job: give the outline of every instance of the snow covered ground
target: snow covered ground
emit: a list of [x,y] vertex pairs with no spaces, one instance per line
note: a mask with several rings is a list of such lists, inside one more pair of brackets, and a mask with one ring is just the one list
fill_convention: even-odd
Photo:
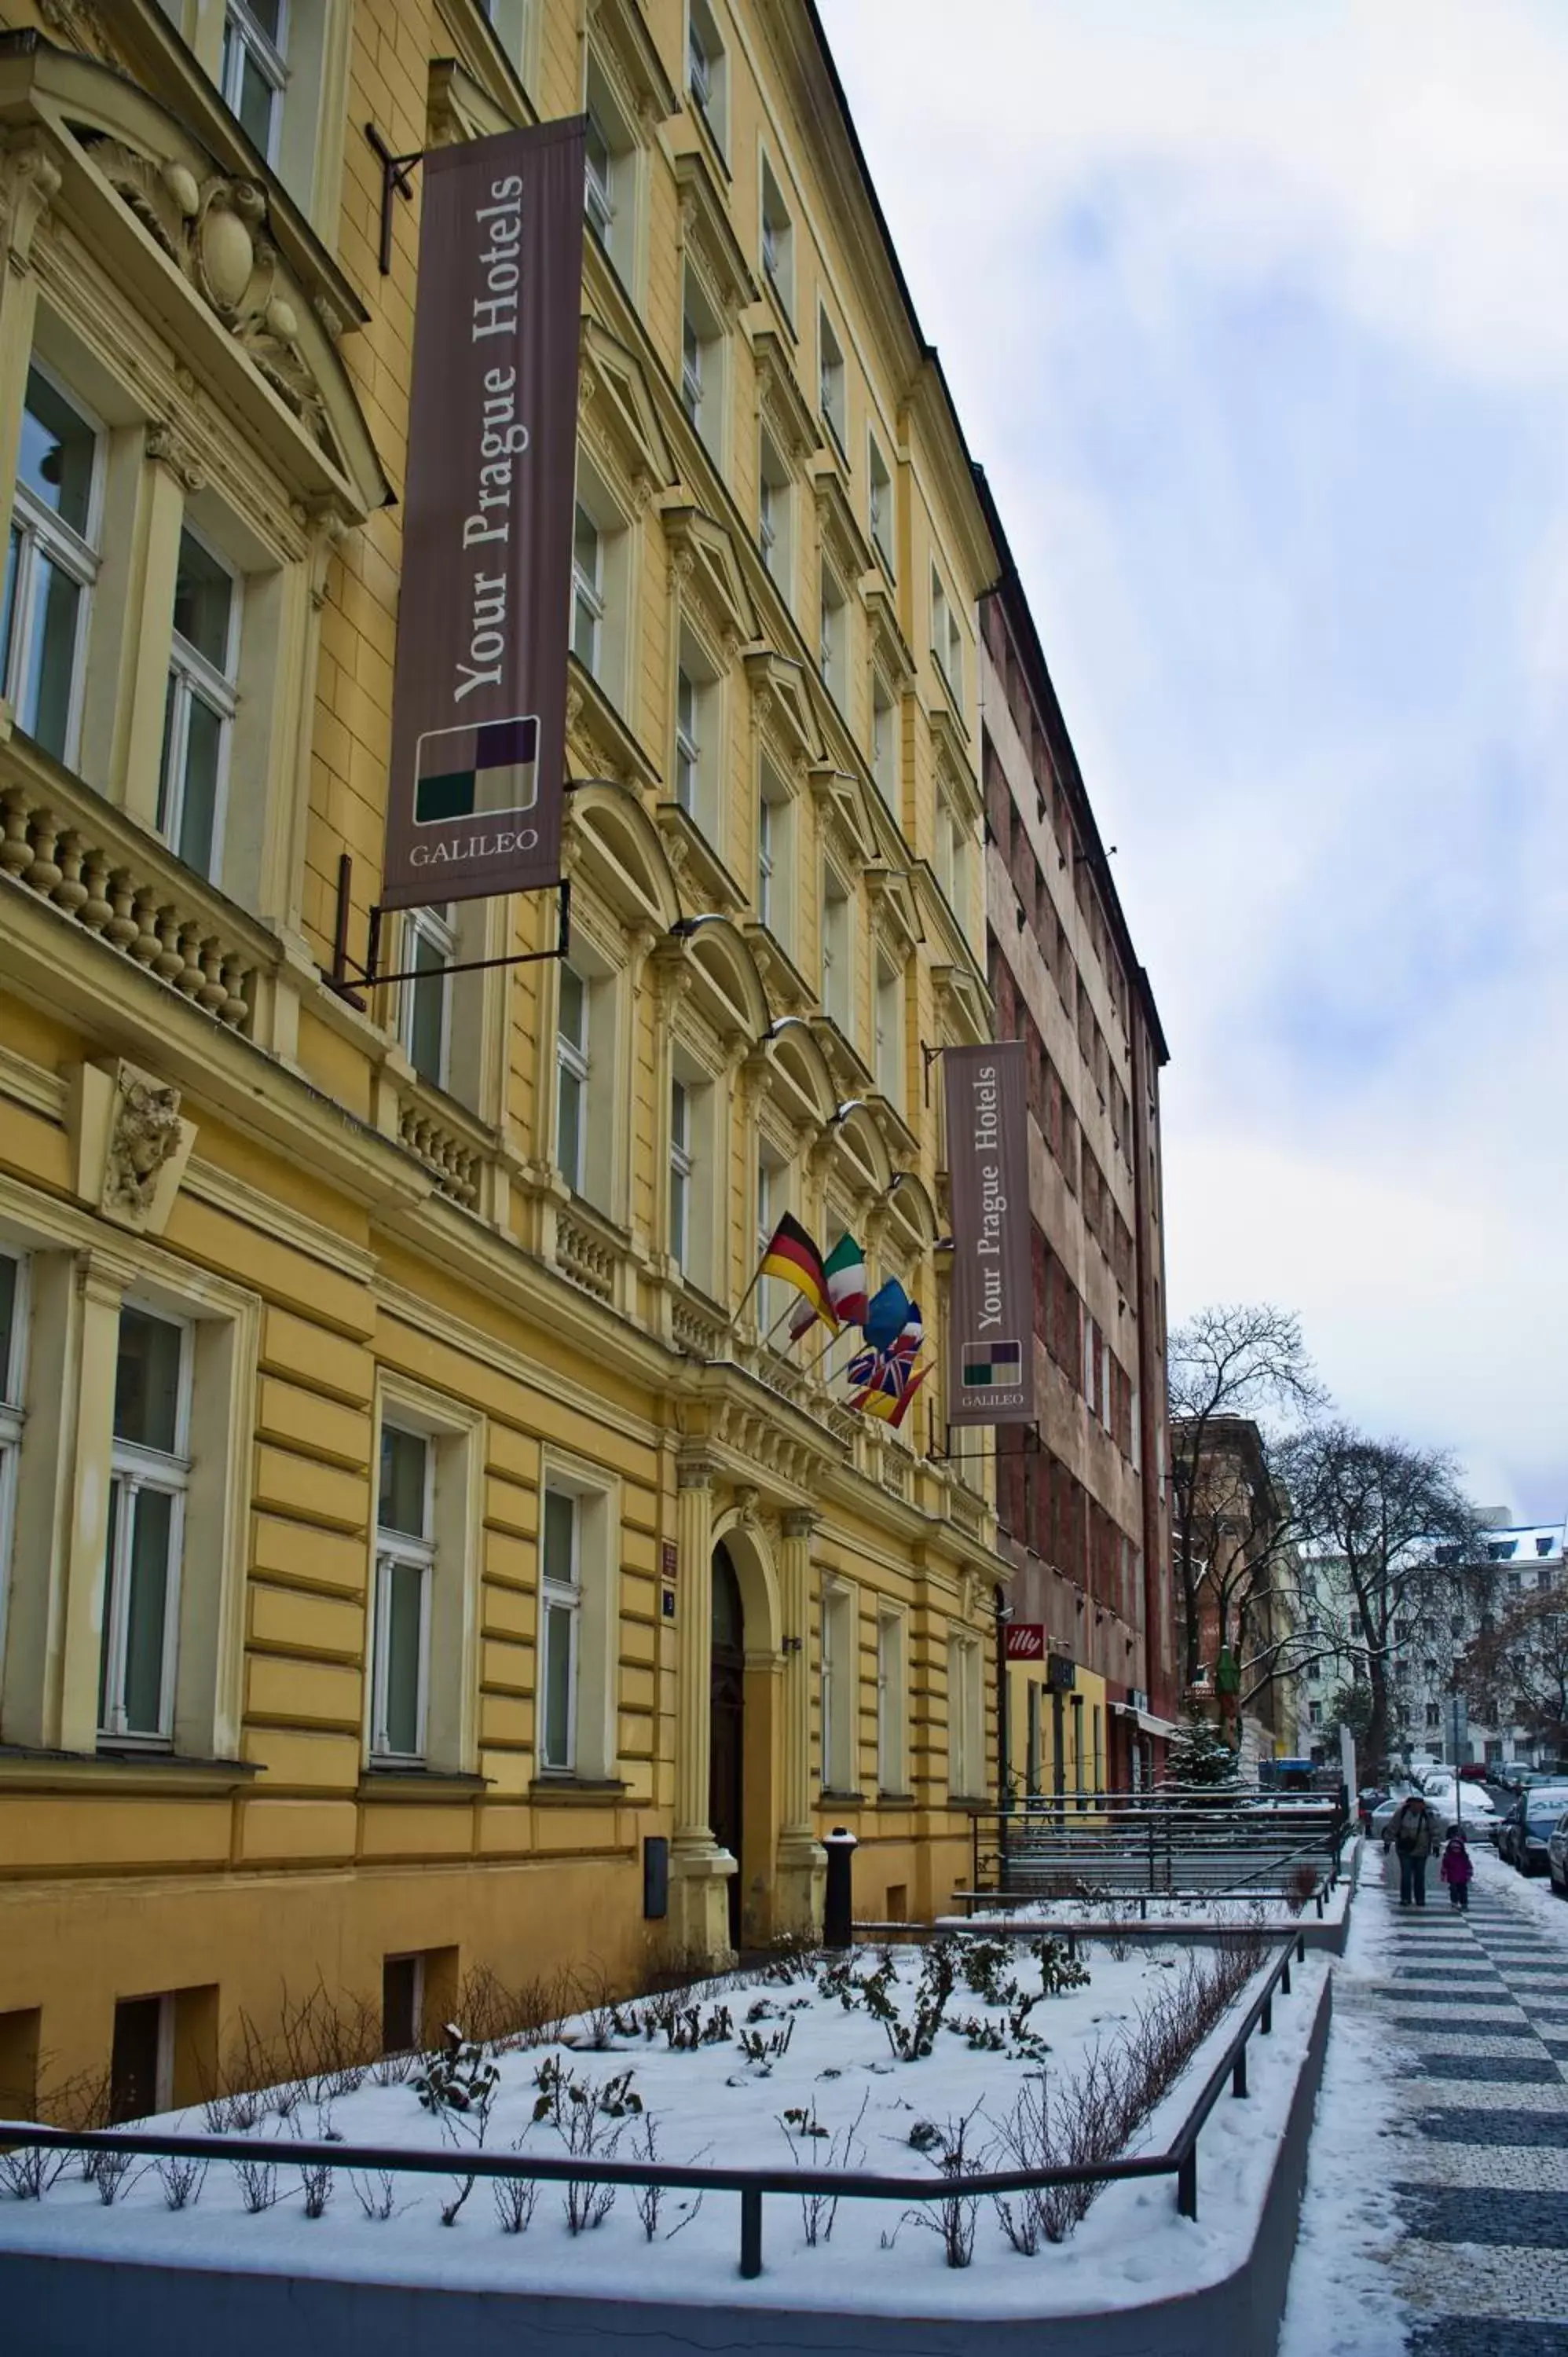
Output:
[[1536,1926],[1568,1945],[1568,1901],[1556,1894],[1549,1877],[1524,1877],[1514,1867],[1498,1859],[1491,1849],[1477,1844],[1473,1850],[1477,1876],[1490,1890],[1520,1908]]
[[[939,2234],[897,2203],[847,2201],[812,2245],[800,2197],[769,2197],[764,2204],[764,2275],[754,2284],[737,2278],[738,2202],[733,2194],[667,2195],[651,2241],[627,2189],[600,2225],[574,2238],[564,2217],[564,2187],[544,2185],[526,2233],[503,2233],[489,2186],[481,2180],[449,2230],[439,2215],[461,2178],[463,2142],[453,2145],[453,2177],[396,2179],[390,2218],[369,2217],[340,2170],[323,2216],[307,2217],[298,2165],[280,2166],[274,2204],[249,2214],[231,2163],[213,2162],[193,2205],[173,2212],[151,2167],[128,2176],[110,2207],[72,2165],[41,2201],[0,2201],[0,2248],[383,2280],[674,2300],[722,2300],[898,2313],[1042,2314],[1126,2305],[1215,2279],[1234,2268],[1249,2247],[1327,1966],[1315,1955],[1296,1968],[1294,1994],[1275,1999],[1273,2036],[1252,2040],[1249,2098],[1222,2097],[1199,2143],[1199,2220],[1179,2218],[1171,2178],[1109,2186],[1072,2237],[1027,2259],[1012,2250],[990,2202],[979,2205],[972,2266],[950,2270]],[[598,2086],[626,2071],[646,2109],[623,2119],[618,2158],[640,2157],[651,2120],[660,2159],[783,2165],[838,2162],[875,2171],[938,2175],[919,2123],[941,2132],[968,2114],[971,2167],[1004,2166],[997,2129],[1026,2085],[1056,2087],[1187,1966],[1185,1953],[1137,1952],[1120,1962],[1094,1949],[1088,1988],[1041,1999],[1027,2018],[1049,2044],[1044,2060],[971,2049],[945,2028],[926,2060],[895,2061],[882,2027],[804,1982],[690,1993],[703,2020],[726,2005],[731,2033],[693,2051],[671,2051],[664,2038],[618,2038],[612,2052],[555,2045],[504,2054],[485,2149],[563,2153],[563,2137],[548,2117],[534,2121],[541,2070],[553,2063]],[[441,2137],[411,2085],[366,2083],[320,2118],[303,2106],[298,2133],[332,2132],[351,2143],[435,2147]],[[1134,2148],[1163,2149],[1228,2040],[1232,2016],[1219,2025],[1148,2123]],[[746,2027],[768,2038],[788,2033],[788,2050],[767,2064],[746,2061],[736,2040]],[[922,1955],[897,1951],[899,2009],[908,2019]],[[949,2014],[1005,2021],[960,1984]],[[1008,1966],[1026,1989],[1039,1986],[1038,1966],[1024,1953]],[[254,2133],[272,2139],[289,2133],[270,2115]],[[854,1960],[862,1974],[877,1961],[864,1950]],[[199,2110],[181,2123],[200,2133]]]
[[[1138,1900],[1120,1894],[1102,1900],[1043,1900],[1007,1909],[995,1921],[1047,1924],[1058,1929],[1082,1924],[1103,1925],[1113,1922],[1168,1924],[1260,1931],[1273,1936],[1323,1921],[1333,1925],[1342,1920],[1350,1901],[1350,1877],[1347,1871],[1334,1889],[1326,1893],[1323,1918],[1318,1917],[1315,1902],[1296,1910],[1276,1897],[1214,1899],[1151,1896],[1144,1903],[1147,1912],[1140,1917]],[[993,1919],[978,1914],[972,1920],[956,1916],[940,1919],[948,1926],[977,1930]]]

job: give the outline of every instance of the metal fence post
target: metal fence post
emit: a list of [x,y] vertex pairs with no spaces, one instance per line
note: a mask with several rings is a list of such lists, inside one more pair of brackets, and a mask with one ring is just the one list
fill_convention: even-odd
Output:
[[1291,1993],[1291,1978],[1289,1956],[1288,1953],[1281,1972],[1279,1985],[1283,1993],[1287,1995]]
[[1177,2179],[1177,2201],[1179,2214],[1196,2222],[1197,2214],[1197,2143],[1195,2139],[1178,2165]]
[[1262,2007],[1259,2026],[1262,2035],[1272,2035],[1272,1991],[1270,1996],[1265,1997]]
[[741,2218],[740,2276],[749,2280],[757,2277],[762,2271],[762,2192],[757,2189],[743,2188],[740,2197]]
[[1247,2048],[1244,2041],[1237,2055],[1232,2074],[1232,2094],[1236,2097],[1246,2097],[1248,2093],[1247,2056]]

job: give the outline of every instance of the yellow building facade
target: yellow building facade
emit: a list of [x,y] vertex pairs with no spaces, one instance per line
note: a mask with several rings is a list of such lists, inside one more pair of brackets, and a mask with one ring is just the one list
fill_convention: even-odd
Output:
[[[988,1036],[973,610],[996,559],[940,369],[920,337],[811,9],[701,0],[132,0],[0,5],[0,499],[8,526],[0,740],[0,2106],[113,2061],[120,2102],[186,2096],[223,2061],[241,2009],[264,2028],[287,1987],[359,1991],[400,2029],[445,2011],[473,1966],[515,1981],[586,1957],[625,1978],[650,1953],[711,1959],[816,1920],[827,1826],[854,1830],[859,1912],[929,1916],[968,1875],[969,1807],[992,1789],[994,1554],[988,1461],[944,1455],[940,1361],[897,1433],[847,1412],[837,1350],[767,1340],[789,1296],[747,1283],[787,1209],[824,1243],[847,1228],[941,1327],[943,1211],[933,1050]],[[419,221],[418,167],[387,192],[381,158],[585,110],[589,126],[569,733],[567,956],[482,966],[555,943],[554,899],[469,901],[386,920],[380,967],[414,979],[358,995],[328,986],[337,940],[362,960],[381,861]]]

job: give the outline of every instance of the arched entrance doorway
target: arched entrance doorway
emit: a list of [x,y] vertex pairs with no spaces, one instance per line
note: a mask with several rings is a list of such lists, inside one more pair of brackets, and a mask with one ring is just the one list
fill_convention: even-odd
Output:
[[728,1549],[722,1542],[714,1548],[712,1567],[712,1636],[709,1824],[715,1843],[735,1857],[737,1869],[727,1881],[731,1947],[739,1949],[744,1869],[745,1641],[744,1612],[740,1586]]

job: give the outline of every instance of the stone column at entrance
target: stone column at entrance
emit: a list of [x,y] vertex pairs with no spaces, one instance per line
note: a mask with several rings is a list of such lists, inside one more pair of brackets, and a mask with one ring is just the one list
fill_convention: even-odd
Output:
[[671,1943],[682,1960],[720,1962],[730,1953],[726,1882],[737,1863],[715,1846],[709,1823],[712,1645],[713,1463],[696,1454],[677,1462],[677,1710],[675,1774],[675,1824],[671,1859],[670,1926]]
[[805,1939],[820,1937],[826,1859],[811,1824],[810,1651],[811,1541],[817,1519],[808,1511],[790,1511],[783,1517],[780,1575],[780,1605],[785,1644],[782,1705],[782,1816],[778,1856],[778,1922],[779,1931]]

